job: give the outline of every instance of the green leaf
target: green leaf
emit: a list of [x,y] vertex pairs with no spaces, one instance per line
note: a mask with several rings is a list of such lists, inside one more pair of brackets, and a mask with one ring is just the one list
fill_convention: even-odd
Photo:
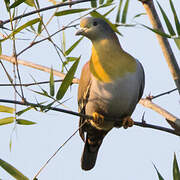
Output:
[[104,0],[99,0],[99,4],[102,5],[104,2]]
[[170,2],[171,9],[173,13],[174,17],[174,19],[176,27],[177,32],[180,37],[180,23],[177,16],[176,11],[172,2],[172,0],[169,0]]
[[66,46],[66,40],[65,31],[63,31],[63,35],[62,44],[62,49],[65,56]]
[[123,0],[120,0],[119,3],[118,9],[116,17],[116,23],[119,23],[120,21],[120,16],[122,4]]
[[174,155],[173,168],[173,180],[180,180],[180,174],[178,165],[175,153]]
[[145,13],[140,13],[136,15],[132,18],[137,18],[144,15],[148,15]]
[[3,112],[13,114],[15,111],[15,109],[7,106],[0,105],[0,112]]
[[16,119],[16,123],[20,125],[33,125],[37,123],[32,121],[21,119]]
[[97,1],[95,0],[91,0],[91,6],[92,8],[96,8],[97,6]]
[[48,92],[42,89],[43,92],[41,92],[33,90],[32,91],[40,95],[47,97],[52,97],[48,95],[50,94],[46,93]]
[[110,4],[115,0],[107,0],[106,4]]
[[126,23],[126,20],[128,8],[129,4],[129,0],[126,0],[126,1],[123,11],[121,21],[121,23]]
[[155,33],[156,33],[162,36],[167,38],[171,38],[171,36],[159,30],[155,29],[153,29],[145,25],[141,25],[148,29]]
[[34,1],[35,0],[17,0],[10,6],[10,10],[12,8],[14,8],[18,6],[23,3],[25,3],[30,6],[32,7],[35,6]]
[[53,96],[54,96],[54,91],[55,93],[54,86],[54,82],[53,69],[51,67],[50,78],[50,85],[49,83],[50,89],[50,95]]
[[38,34],[41,34],[42,30],[42,24],[43,18],[41,16],[40,21],[38,25]]
[[115,24],[112,23],[106,18],[102,15],[96,11],[93,11],[89,14],[91,14],[91,16],[98,18],[102,18],[103,19],[110,25],[114,32],[119,33],[117,34],[122,35],[118,30]]
[[57,93],[56,98],[58,100],[62,99],[66,92],[68,88],[71,84],[74,77],[74,75],[76,71],[80,58],[79,56],[79,59],[74,62],[74,63],[69,70],[64,79]]
[[10,0],[4,0],[6,7],[6,8],[9,13],[10,9],[9,7],[10,3]]
[[153,164],[156,171],[158,175],[159,180],[164,180],[164,179],[159,172],[154,164]]
[[78,57],[66,57],[66,58],[68,62],[71,62],[75,61],[79,59]]
[[[30,6],[33,7],[35,6],[34,0],[26,0],[25,3]],[[38,8],[39,8],[39,7],[38,6]]]
[[26,1],[24,0],[16,0],[11,6],[10,4],[10,9],[13,8],[17,7],[18,6],[24,2]]
[[111,9],[103,15],[105,17],[113,11],[116,7],[114,7]]
[[180,50],[180,36],[179,38],[175,38],[174,40],[178,49]]
[[14,167],[5,161],[1,159],[0,160],[0,166],[12,176],[16,179],[21,180],[30,180],[25,176],[19,171]]
[[31,25],[35,24],[40,21],[40,18],[35,18],[37,19],[34,19],[24,24],[15,30],[9,35],[8,36],[7,38],[0,40],[0,42],[1,42],[8,39],[21,31],[29,26],[33,26]]
[[58,12],[55,13],[55,16],[62,16],[72,14],[78,13],[89,10],[89,8],[84,8],[80,9],[70,9]]
[[16,115],[19,116],[28,111],[32,109],[34,109],[34,107],[28,107],[20,111],[16,112]]
[[162,8],[158,2],[157,3],[158,5],[162,14],[167,27],[169,32],[171,35],[175,35],[176,34],[174,30],[173,29],[173,28],[165,12]]
[[6,117],[8,118],[4,118],[0,119],[0,125],[2,125],[9,124],[14,122],[15,117]]
[[65,55],[68,56],[72,51],[80,42],[83,38],[82,36],[81,38],[74,43],[69,49],[65,51]]

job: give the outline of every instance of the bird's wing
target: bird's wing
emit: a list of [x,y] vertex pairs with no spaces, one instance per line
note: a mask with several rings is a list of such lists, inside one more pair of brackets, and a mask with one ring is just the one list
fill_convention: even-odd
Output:
[[140,100],[143,94],[145,83],[145,73],[142,65],[137,59],[136,61],[139,67],[139,72],[140,76],[139,74],[140,78],[139,76],[140,84],[140,88],[138,102]]
[[[79,113],[86,114],[85,109],[86,105],[88,101],[90,89],[91,83],[91,75],[89,67],[89,60],[84,66],[82,70],[80,79],[79,83],[78,94],[78,105]],[[80,136],[85,143],[84,133],[85,131],[85,124],[83,127],[79,129],[79,132]],[[84,123],[85,119],[82,117],[80,117],[79,123],[79,127]]]

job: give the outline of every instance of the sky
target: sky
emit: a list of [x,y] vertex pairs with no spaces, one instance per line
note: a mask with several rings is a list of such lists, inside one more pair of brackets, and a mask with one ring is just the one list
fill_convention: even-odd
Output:
[[[38,177],[39,180],[48,180],[52,179],[71,180],[76,179],[80,180],[103,179],[118,179],[129,180],[133,179],[142,180],[154,180],[158,179],[153,163],[158,169],[165,180],[172,179],[172,169],[174,152],[176,153],[178,162],[180,159],[180,141],[179,137],[161,131],[133,126],[133,127],[126,130],[122,129],[113,129],[104,140],[99,152],[95,168],[90,171],[83,171],[80,166],[80,160],[84,144],[78,134],[73,137],[48,164]],[[79,118],[68,114],[50,111],[47,113],[38,112],[31,110],[23,115],[22,118],[36,122],[36,125],[28,126],[23,126],[11,124],[0,126],[0,158],[11,164],[28,177],[32,179],[39,170],[44,164],[53,154],[78,128],[78,122]],[[157,40],[155,34],[139,25],[135,27],[120,27],[119,30],[123,35],[123,37],[119,36],[119,40],[123,48],[142,63],[145,71],[146,79],[145,91],[143,97],[154,95],[173,89],[175,86],[167,65]],[[33,47],[22,54],[19,58],[28,61],[61,70],[61,65],[60,60],[54,48],[48,41],[44,42]],[[144,112],[146,122],[157,125],[166,127],[170,127],[162,116],[147,108],[138,105],[132,117],[136,121],[140,121]],[[164,96],[154,100],[154,102],[180,118],[180,99],[178,93],[174,92],[169,95]],[[80,77],[80,73],[83,65],[88,61],[91,53],[91,44],[89,40],[85,38],[74,51],[70,54],[77,57],[81,54],[81,59],[76,73],[76,77]],[[150,24],[147,16],[142,16],[136,19],[132,18],[137,14],[145,12],[141,3],[136,0],[132,0],[130,3],[127,22],[132,23],[136,22],[150,26]],[[22,82],[27,83],[33,82],[32,76],[37,81],[44,81],[49,80],[49,74],[32,69],[27,67],[19,66]],[[77,112],[77,91],[78,85],[72,85],[62,100],[70,99],[63,104],[57,107],[64,108]],[[51,34],[74,19],[80,17],[83,13],[75,15],[70,15],[59,18],[59,25],[56,18],[48,25],[48,29]],[[25,31],[16,37],[22,39],[16,41],[17,53],[28,45],[35,36]],[[41,90],[37,87],[24,88],[25,97],[31,102],[48,100],[32,92],[32,90]],[[66,43],[67,48],[71,46],[79,37],[75,36],[76,29],[72,28],[65,31]],[[14,99],[14,92],[12,88],[5,87],[1,87],[0,99]],[[3,54],[12,56],[12,41],[7,41],[2,44],[3,50]],[[169,1],[159,0],[159,2],[167,13],[169,18],[173,17],[170,10]],[[3,1],[0,1],[0,20],[6,20],[8,17]],[[5,180],[13,180],[13,178],[0,167],[0,179]],[[179,51],[172,40],[169,40],[177,60],[180,54]],[[62,37],[62,33],[58,33],[53,39],[61,48]],[[8,80],[1,66],[0,68],[1,77],[0,83],[7,83]],[[9,73],[13,76],[13,66],[9,63],[3,62]],[[45,23],[54,11],[42,12]],[[85,4],[73,6],[73,8],[90,7],[90,3],[83,3]],[[52,5],[49,1],[42,1],[40,5],[44,7]],[[34,15],[23,19],[22,24],[38,16]],[[176,9],[179,13],[180,2],[173,0]],[[111,21],[115,20],[116,12],[107,16]],[[21,5],[18,13],[21,14],[27,6]],[[48,85],[41,85],[44,89],[49,90]],[[1,118],[9,116],[7,114],[1,113]],[[12,149],[8,147],[12,138]],[[23,109],[24,107],[17,106],[17,110]],[[60,84],[56,83],[56,92]],[[70,7],[64,7],[60,10],[68,9]],[[27,8],[27,12],[32,10],[32,8]],[[6,106],[14,107],[11,103]],[[42,33],[45,38],[47,33]],[[0,103],[1,106],[6,104]],[[106,12],[106,9],[101,12]],[[60,79],[56,76],[55,79]],[[116,0],[116,6],[118,1]]]

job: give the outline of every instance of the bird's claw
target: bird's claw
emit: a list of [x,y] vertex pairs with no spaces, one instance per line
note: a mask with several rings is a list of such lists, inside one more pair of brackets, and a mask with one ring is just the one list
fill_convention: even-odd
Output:
[[131,127],[134,125],[134,121],[132,120],[130,116],[126,116],[128,117],[123,118],[122,123],[122,127],[123,125],[124,129],[128,129],[126,128]]
[[104,120],[104,116],[96,112],[94,112],[92,116],[93,116],[93,122],[98,125],[99,125],[103,124]]

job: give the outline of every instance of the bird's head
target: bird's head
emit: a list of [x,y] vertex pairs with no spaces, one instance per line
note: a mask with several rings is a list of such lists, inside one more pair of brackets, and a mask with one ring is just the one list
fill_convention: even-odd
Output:
[[80,21],[80,28],[76,33],[76,35],[82,35],[88,38],[92,41],[97,40],[108,38],[115,34],[111,27],[110,26],[107,22],[100,18],[88,17],[84,18]]

